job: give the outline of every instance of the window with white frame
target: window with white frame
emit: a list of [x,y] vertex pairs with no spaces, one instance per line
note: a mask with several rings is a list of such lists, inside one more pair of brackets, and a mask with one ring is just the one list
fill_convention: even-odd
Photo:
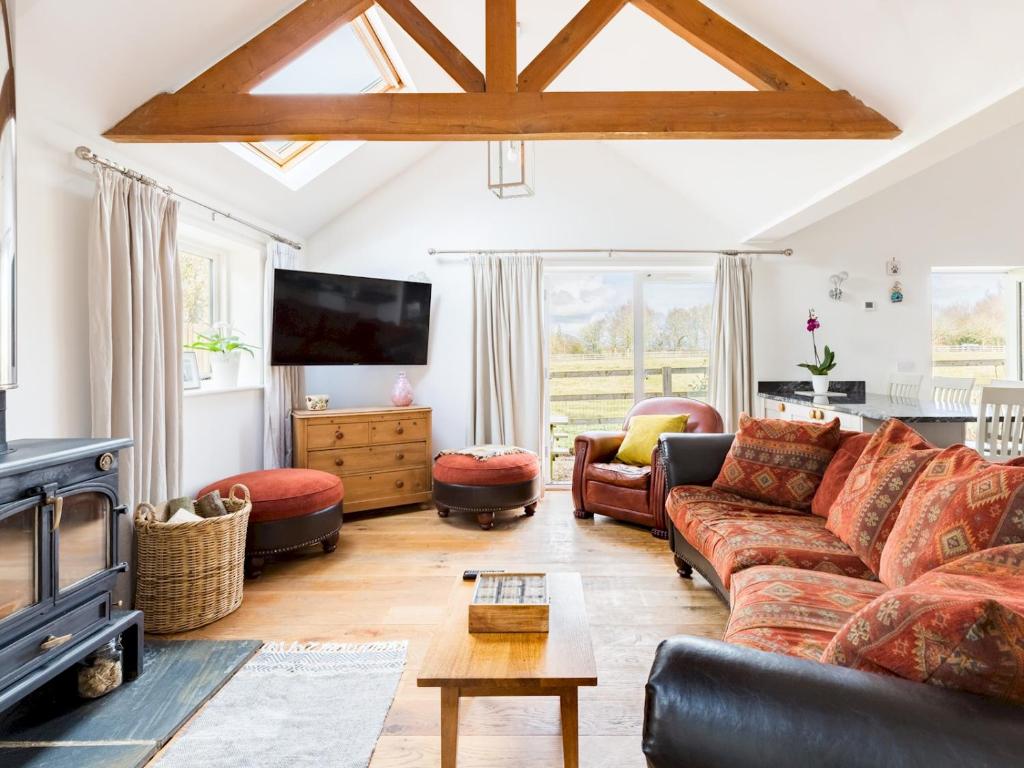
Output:
[[975,379],[975,396],[980,395],[980,388],[994,380],[1021,379],[1024,372],[1022,307],[1024,303],[1024,270],[1009,268],[934,268],[931,279],[932,331],[932,374],[936,376],[971,378]]
[[[199,227],[182,224],[179,234],[179,260],[183,306],[183,338],[185,346],[216,333],[239,336],[240,341],[254,348],[253,354],[241,354],[238,387],[260,386],[263,375],[262,333],[263,319],[263,253],[258,245],[213,233]],[[212,369],[210,352],[195,350],[204,389],[209,389]]]

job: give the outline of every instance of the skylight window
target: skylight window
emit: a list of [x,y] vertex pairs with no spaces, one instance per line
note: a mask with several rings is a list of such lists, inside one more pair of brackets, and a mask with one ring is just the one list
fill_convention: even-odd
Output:
[[[377,30],[366,13],[340,28],[253,89],[251,93],[260,95],[281,94],[339,94],[382,93],[401,90],[405,85]],[[283,140],[273,141],[268,140],[227,146],[292,188],[297,189],[359,147],[364,142],[324,142]],[[317,168],[306,168],[307,161],[315,155],[320,161]],[[319,152],[329,143],[331,152]],[[300,174],[297,167],[300,163],[303,167]]]

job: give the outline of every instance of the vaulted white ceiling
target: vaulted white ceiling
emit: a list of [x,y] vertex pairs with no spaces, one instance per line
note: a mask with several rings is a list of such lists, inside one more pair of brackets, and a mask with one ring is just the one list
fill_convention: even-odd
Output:
[[[905,133],[895,141],[759,142],[715,141],[606,142],[607,151],[620,153],[679,193],[680,199],[727,223],[736,239],[783,236],[899,178],[1024,118],[1024,98],[1010,99],[983,120],[973,116],[1024,88],[1024,60],[1019,51],[1019,30],[1024,27],[1024,3],[1019,0],[856,0],[705,0],[707,4],[832,88],[844,88],[897,123]],[[296,5],[295,0],[89,0],[14,0],[21,131],[33,132],[55,152],[71,152],[73,141],[181,183],[299,235],[307,237],[375,189],[398,176],[434,148],[424,143],[369,143],[297,192],[289,189],[218,145],[112,145],[99,138],[103,131],[155,93],[179,87]],[[552,85],[554,90],[740,90],[748,86],[629,5]],[[417,0],[418,6],[483,70],[484,0]],[[521,68],[576,13],[585,0],[519,0]],[[417,90],[453,91],[457,86],[395,25],[385,18],[386,27]],[[484,173],[476,167],[451,172]]]

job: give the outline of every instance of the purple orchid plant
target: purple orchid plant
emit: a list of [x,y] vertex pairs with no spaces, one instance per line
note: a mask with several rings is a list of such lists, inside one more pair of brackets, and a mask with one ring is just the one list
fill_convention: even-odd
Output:
[[835,355],[828,345],[824,346],[823,355],[819,355],[816,339],[816,331],[822,326],[814,310],[810,308],[806,324],[806,330],[812,334],[812,344],[815,363],[801,363],[798,367],[806,368],[813,376],[827,376],[836,366]]

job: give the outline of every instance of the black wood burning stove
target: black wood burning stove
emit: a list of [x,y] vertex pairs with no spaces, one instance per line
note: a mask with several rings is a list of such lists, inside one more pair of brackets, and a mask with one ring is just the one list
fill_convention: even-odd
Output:
[[118,503],[118,452],[132,443],[122,439],[14,440],[0,457],[0,711],[119,635],[124,647],[124,679],[132,679],[142,672],[142,613],[121,608],[114,599],[115,582],[129,568],[118,547],[118,520],[127,510]]

